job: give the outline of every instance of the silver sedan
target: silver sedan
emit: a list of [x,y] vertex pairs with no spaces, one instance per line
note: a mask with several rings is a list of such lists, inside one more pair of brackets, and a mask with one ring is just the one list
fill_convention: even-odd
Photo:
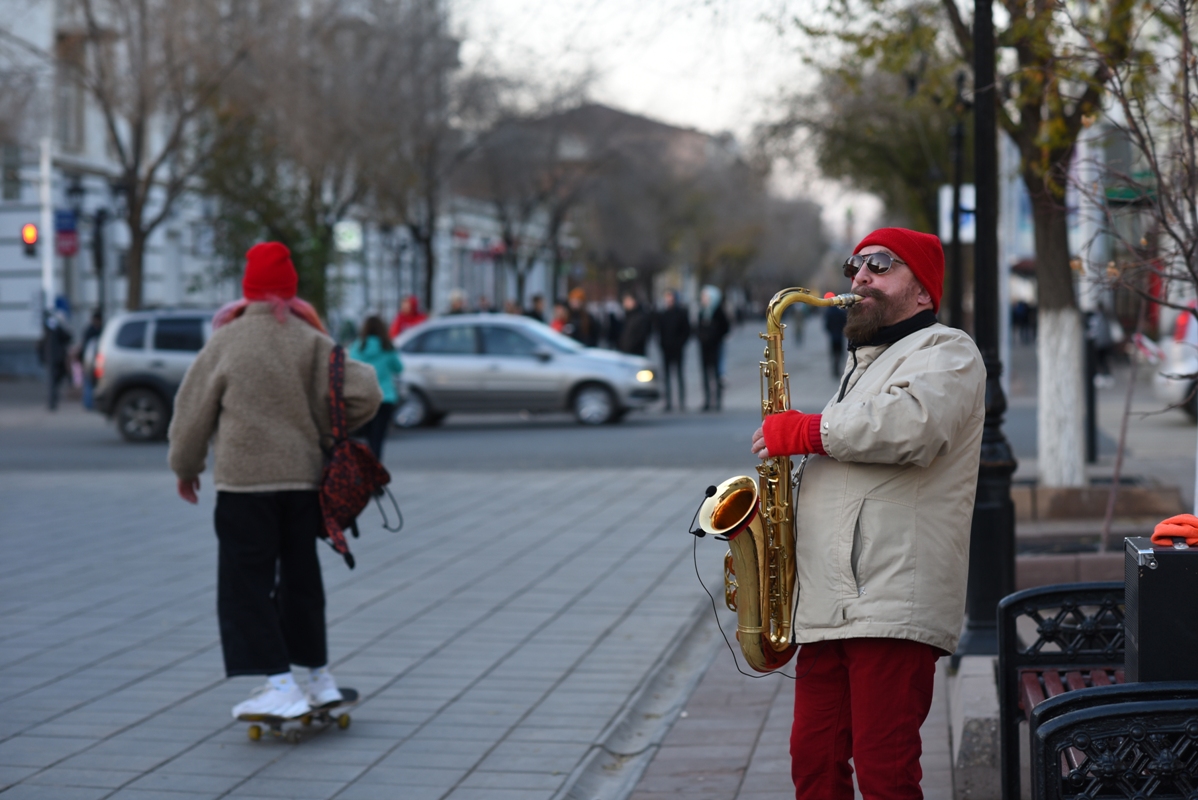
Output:
[[579,423],[596,425],[620,420],[629,410],[643,408],[657,400],[660,394],[655,372],[646,358],[586,347],[533,319],[513,315],[474,314],[448,316],[431,320],[401,334],[395,341],[404,366],[402,377],[405,396],[396,414],[396,423],[402,427],[436,424],[452,411],[572,411]]

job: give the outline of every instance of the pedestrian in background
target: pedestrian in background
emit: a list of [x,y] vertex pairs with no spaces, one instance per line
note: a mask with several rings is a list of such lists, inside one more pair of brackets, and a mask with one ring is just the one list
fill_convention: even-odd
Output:
[[550,323],[550,327],[556,332],[566,334],[566,330],[569,325],[569,319],[570,315],[568,307],[564,303],[558,302],[554,304],[553,317]]
[[368,446],[381,463],[384,444],[398,401],[397,382],[403,370],[403,366],[391,340],[388,336],[382,318],[372,315],[364,321],[359,338],[353,343],[348,352],[349,357],[368,364],[374,368],[382,393],[382,401],[373,419],[363,427]]
[[466,305],[466,296],[464,290],[458,288],[452,289],[449,296],[450,304],[449,310],[445,313],[449,315],[459,315],[468,313],[468,309]]
[[414,295],[408,295],[402,302],[399,311],[393,320],[388,331],[389,336],[393,339],[405,331],[422,323],[427,320],[427,315],[421,312],[418,298]]
[[678,294],[673,290],[666,290],[663,295],[663,308],[657,313],[655,323],[659,345],[662,353],[665,394],[665,411],[672,411],[672,383],[676,381],[678,390],[678,411],[685,411],[685,383],[683,365],[683,355],[686,343],[690,337],[691,329],[688,309],[678,302]]
[[533,295],[531,299],[531,307],[523,313],[526,316],[540,322],[545,322],[545,308],[543,295],[538,293]]
[[1086,338],[1093,351],[1095,372],[1093,379],[1094,386],[1108,388],[1115,384],[1110,365],[1110,356],[1123,339],[1123,331],[1117,320],[1107,312],[1104,304],[1099,304],[1098,308],[1087,315],[1086,324]]
[[83,406],[88,409],[93,408],[95,378],[93,370],[86,367],[89,356],[88,350],[92,342],[98,342],[103,329],[103,316],[101,310],[97,309],[92,314],[88,325],[84,331],[78,349],[77,359],[83,367],[82,402]]
[[568,294],[569,318],[568,324],[564,332],[586,347],[597,347],[601,331],[599,322],[587,307],[585,291],[581,288],[575,288]]
[[[839,379],[842,371],[845,348],[844,330],[847,319],[846,311],[841,307],[829,306],[824,309],[824,327],[828,338],[831,373],[832,379]],[[833,292],[827,292],[824,297],[834,296]]]
[[652,320],[649,314],[632,293],[626,293],[623,298],[624,319],[622,324],[618,347],[621,352],[637,355],[645,356],[652,329]]
[[614,299],[608,299],[597,308],[603,329],[601,336],[605,347],[620,352],[626,313],[621,301]]
[[[332,441],[329,402],[329,357],[334,344],[312,306],[296,297],[298,278],[287,247],[274,241],[255,245],[247,254],[242,299],[222,307],[213,318],[213,333],[184,376],[174,402],[168,459],[182,500],[195,504],[210,442],[213,450],[213,482],[216,489],[215,527],[219,545],[217,607],[226,676],[266,675],[266,684],[233,709],[233,716],[257,714],[291,717],[342,698],[328,667],[325,598],[315,540],[325,532],[319,498],[324,458],[322,444]],[[373,417],[382,397],[375,374],[367,365],[347,359],[343,378],[347,427],[356,429]],[[305,690],[290,671],[292,665],[309,668]]]
[[72,338],[67,320],[63,312],[57,308],[44,313],[42,337],[38,350],[39,359],[46,368],[48,375],[48,409],[54,412],[57,408],[61,383],[70,375],[69,355]]
[[722,381],[720,373],[720,364],[724,340],[731,328],[722,306],[722,293],[717,287],[709,285],[702,288],[700,295],[700,309],[696,335],[699,342],[704,392],[704,411],[720,411],[722,402]]

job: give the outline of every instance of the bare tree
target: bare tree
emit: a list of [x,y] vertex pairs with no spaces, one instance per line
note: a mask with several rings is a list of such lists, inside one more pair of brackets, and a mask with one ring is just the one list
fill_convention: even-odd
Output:
[[[1154,4],[1123,0],[1092,2],[1043,2],[1039,0],[998,0],[1000,27],[996,32],[1000,90],[994,93],[999,125],[1011,138],[1021,153],[1020,173],[1032,200],[1039,300],[1038,463],[1041,483],[1050,486],[1073,486],[1085,483],[1082,417],[1074,411],[1082,404],[1082,332],[1068,242],[1065,191],[1079,136],[1086,121],[1099,112],[1113,68],[1139,62],[1131,43],[1140,19],[1152,13]],[[820,54],[835,43],[843,46],[837,60],[849,66],[866,62],[881,71],[910,77],[918,92],[950,97],[952,74],[973,60],[972,33],[960,0],[822,0],[819,15],[795,16],[798,27],[821,41]],[[825,26],[807,24],[808,19],[837,20]]]
[[109,153],[117,165],[116,185],[123,198],[130,239],[127,264],[127,307],[134,310],[142,305],[145,248],[150,235],[163,222],[205,162],[214,143],[204,122],[214,95],[241,61],[252,43],[253,21],[237,3],[230,8],[203,0],[71,0],[64,5],[66,24],[60,29],[59,44],[60,65],[89,93],[103,121]]
[[437,265],[435,242],[447,182],[454,170],[472,150],[479,132],[487,127],[493,107],[496,81],[485,73],[462,73],[458,52],[459,42],[450,35],[446,0],[411,0],[405,3],[375,0],[369,4],[372,24],[388,46],[375,51],[371,69],[361,77],[375,89],[367,124],[360,133],[369,158],[369,192],[381,222],[402,225],[415,243],[424,267],[424,304],[431,309]]
[[552,300],[556,300],[557,280],[563,256],[562,237],[572,212],[583,201],[611,158],[609,137],[603,129],[579,126],[574,112],[586,90],[585,80],[562,88],[552,86],[549,97],[537,101],[534,111],[515,109],[504,114],[480,139],[477,150],[463,165],[455,179],[455,187],[487,199],[499,223],[503,248],[503,262],[515,277],[517,302],[524,306],[526,281],[535,264],[549,256],[548,272]]
[[16,145],[26,141],[31,137],[27,122],[35,107],[39,75],[38,64],[19,48],[14,48],[12,42],[0,40],[0,143],[7,145]]
[[360,133],[368,122],[372,96],[361,78],[369,71],[374,54],[386,45],[371,24],[334,1],[309,5],[303,15],[283,4],[259,22],[261,30],[269,30],[235,77],[226,83],[215,105],[216,146],[203,172],[205,190],[219,201],[218,241],[230,264],[237,266],[247,246],[265,235],[290,245],[300,278],[300,290],[322,313],[328,304],[327,267],[336,259],[333,228],[365,196],[366,185],[361,176],[365,155]]
[[827,246],[822,227],[820,206],[811,200],[766,198],[762,220],[763,230],[759,246],[743,281],[748,295],[762,301],[781,288],[796,285],[818,288],[817,273]]

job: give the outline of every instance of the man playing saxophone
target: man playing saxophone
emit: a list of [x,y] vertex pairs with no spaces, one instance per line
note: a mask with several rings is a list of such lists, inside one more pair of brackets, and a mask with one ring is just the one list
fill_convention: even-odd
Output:
[[820,414],[792,410],[769,416],[753,436],[752,451],[762,459],[778,455],[809,455],[796,504],[796,579],[795,640],[802,645],[796,664],[795,716],[791,739],[792,773],[798,800],[851,800],[853,768],[864,799],[921,798],[920,727],[930,708],[936,659],[955,650],[964,612],[970,529],[983,428],[985,369],[978,349],[965,333],[936,322],[944,275],[944,254],[937,236],[886,227],[866,236],[843,266],[855,294],[864,298],[849,309],[845,333],[851,350],[839,388]]

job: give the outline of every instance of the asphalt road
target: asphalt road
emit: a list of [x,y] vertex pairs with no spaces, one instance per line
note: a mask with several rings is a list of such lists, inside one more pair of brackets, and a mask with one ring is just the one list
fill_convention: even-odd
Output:
[[[728,341],[726,361],[727,383],[725,410],[717,413],[701,413],[697,353],[688,354],[688,411],[669,415],[658,408],[629,414],[622,423],[597,427],[579,426],[569,414],[493,414],[451,415],[440,427],[393,431],[386,447],[384,461],[391,467],[469,470],[615,468],[624,467],[713,468],[713,481],[751,470],[755,463],[747,443],[760,420],[757,362],[762,348],[756,334],[762,323],[752,320],[736,330]],[[43,388],[34,382],[0,382],[0,471],[100,469],[166,471],[166,443],[133,445],[121,440],[112,424],[66,399],[56,414],[43,409]],[[801,341],[790,334],[785,347],[794,407],[810,411],[821,407],[837,388],[829,372],[825,340],[817,318],[812,318]],[[1018,457],[1035,456],[1035,405],[1014,398],[1003,427]]]

